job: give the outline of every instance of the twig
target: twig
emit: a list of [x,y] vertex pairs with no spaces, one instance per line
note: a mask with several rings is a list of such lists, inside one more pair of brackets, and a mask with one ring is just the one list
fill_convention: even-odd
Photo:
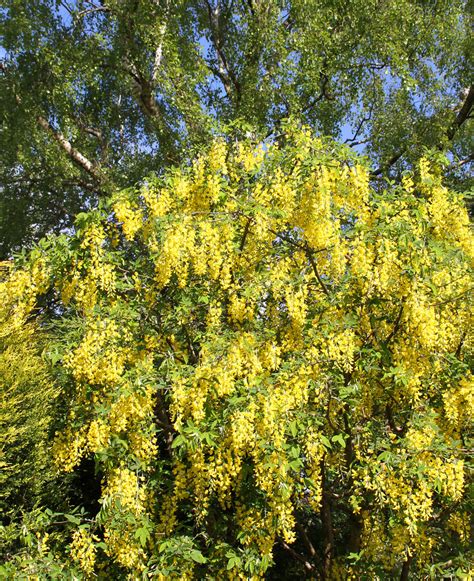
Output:
[[314,273],[324,293],[329,297],[330,297],[330,293],[324,282],[321,277],[318,271],[317,266],[311,251],[307,246],[306,248],[306,252]]

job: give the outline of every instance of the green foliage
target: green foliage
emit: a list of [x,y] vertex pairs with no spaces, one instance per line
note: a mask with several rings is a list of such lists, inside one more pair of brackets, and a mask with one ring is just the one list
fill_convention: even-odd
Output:
[[6,519],[18,507],[29,510],[38,502],[49,502],[51,494],[54,490],[55,473],[50,452],[52,424],[58,392],[47,366],[41,356],[42,342],[41,331],[33,324],[26,325],[21,331],[10,333],[5,332],[6,321],[2,321],[0,332],[0,430],[2,436],[0,455],[1,474],[0,479],[0,510]]
[[[294,115],[319,132],[364,148],[385,175],[400,169],[410,168],[424,146],[446,148],[454,158],[465,159],[470,155],[472,133],[466,123],[474,96],[468,87],[472,75],[469,3],[463,0],[439,0],[434,3],[406,0],[365,0],[337,1],[275,0],[234,2],[227,0],[181,0],[169,3],[150,0],[107,0],[96,5],[88,1],[6,0],[0,18],[2,34],[1,90],[0,94],[3,129],[0,138],[0,257],[49,232],[72,227],[74,215],[115,190],[131,186],[147,174],[193,158],[216,132],[230,131],[234,137],[243,137],[249,130],[259,139],[268,136],[279,139],[281,119]],[[461,189],[466,189],[466,166],[453,164],[448,173]]]

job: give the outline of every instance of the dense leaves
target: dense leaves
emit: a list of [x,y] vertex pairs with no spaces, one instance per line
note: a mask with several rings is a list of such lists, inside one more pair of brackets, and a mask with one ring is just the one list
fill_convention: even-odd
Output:
[[315,138],[309,130],[285,125],[283,145],[215,140],[208,152],[160,177],[150,176],[139,187],[124,190],[98,209],[78,216],[75,233],[45,240],[0,286],[2,313],[10,333],[21,333],[30,318],[49,331],[45,359],[63,398],[52,457],[63,476],[81,472],[93,458],[100,483],[96,507],[90,502],[86,514],[67,514],[61,526],[46,514],[41,525],[54,541],[41,540],[33,565],[17,556],[8,558],[9,571],[50,570],[50,574],[127,578],[271,578],[282,569],[297,578],[437,578],[451,573],[468,576],[470,430],[474,405],[472,386],[472,238],[462,197],[442,184],[442,155],[425,156],[399,185],[371,188],[367,161],[329,139]]
[[93,205],[110,191],[131,186],[146,175],[191,158],[212,136],[225,130],[240,137],[250,130],[259,138],[270,135],[278,140],[281,120],[294,114],[319,132],[366,149],[383,176],[411,166],[424,145],[448,150],[451,155],[450,180],[466,190],[466,164],[472,154],[472,136],[466,122],[472,109],[474,90],[469,88],[472,75],[469,3],[461,0],[416,1],[340,0],[311,1],[301,0],[176,0],[105,0],[95,3],[88,0],[6,0],[0,13],[2,44],[0,69],[2,130],[0,141],[0,252],[3,257],[50,231],[59,232],[71,226],[76,213]]

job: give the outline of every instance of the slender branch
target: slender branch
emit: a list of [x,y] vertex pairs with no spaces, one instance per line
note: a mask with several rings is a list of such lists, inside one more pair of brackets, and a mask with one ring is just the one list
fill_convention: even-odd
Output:
[[282,541],[281,542],[282,547],[296,559],[302,563],[303,563],[306,569],[306,570],[310,572],[314,570],[314,565],[313,565],[303,556],[297,552],[289,545],[286,542]]
[[399,329],[403,313],[404,305],[402,304],[401,306],[395,322],[394,326],[392,330],[386,338],[384,342],[386,347],[398,331]]
[[462,335],[458,346],[455,353],[455,356],[458,360],[460,357],[462,348],[466,337],[467,333],[465,330]]
[[474,159],[474,153],[472,153],[465,158],[457,162],[451,164],[447,169],[450,170],[456,169],[461,167],[473,161]]
[[357,127],[355,132],[351,138],[347,138],[344,143],[349,143],[350,141],[350,146],[358,145],[359,144],[364,143],[368,140],[366,140],[355,142],[364,124],[365,123],[371,120],[375,103],[375,97],[374,97],[370,106],[369,111],[367,115],[362,117]]
[[388,169],[398,161],[406,152],[408,148],[406,147],[400,151],[389,159],[387,163],[385,165],[381,166],[373,172],[372,172],[371,176],[374,177],[381,175],[386,169]]
[[[222,82],[223,82],[226,93],[229,98],[234,94],[234,89],[238,102],[240,99],[240,85],[234,73],[231,69],[229,65],[223,50],[219,17],[220,13],[219,6],[213,9],[209,0],[206,0],[211,31],[211,39],[217,54],[219,65],[219,71],[218,75]],[[213,72],[216,70],[210,67]]]
[[239,248],[239,252],[242,252],[244,248],[247,236],[248,236],[249,231],[251,222],[252,222],[252,218],[249,218],[245,226],[245,227],[242,238]]
[[329,297],[330,297],[330,295],[329,291],[321,277],[317,268],[316,261],[315,263],[314,257],[311,251],[307,246],[306,249],[306,253],[310,262],[311,266],[316,277],[324,293]]
[[[471,86],[465,97],[465,98],[454,121],[446,131],[445,134],[448,140],[452,141],[456,133],[465,121],[470,118],[470,116],[474,103],[474,86]],[[381,166],[370,175],[373,177],[377,177],[397,162],[408,151],[408,147],[404,147],[389,159],[387,163]]]
[[359,145],[365,144],[371,141],[369,140],[371,139],[364,139],[360,140],[348,143],[349,147],[355,147]]
[[316,556],[316,550],[311,541],[308,535],[306,528],[297,521],[296,524],[297,528],[300,532],[304,542],[312,558]]
[[74,15],[74,18],[76,21],[90,14],[95,13],[102,12],[109,13],[111,12],[109,8],[104,6],[95,6],[95,7],[88,9],[83,10]]

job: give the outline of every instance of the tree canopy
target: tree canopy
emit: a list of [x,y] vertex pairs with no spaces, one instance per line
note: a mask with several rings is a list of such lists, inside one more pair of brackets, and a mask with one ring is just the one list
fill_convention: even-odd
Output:
[[2,123],[0,166],[1,199],[0,252],[4,256],[49,232],[71,227],[75,213],[95,205],[98,199],[116,189],[131,186],[152,171],[161,174],[167,166],[191,160],[212,136],[225,132],[239,138],[250,132],[258,139],[278,140],[281,120],[294,115],[319,133],[343,140],[371,156],[376,176],[394,176],[418,159],[424,145],[451,152],[450,182],[466,190],[465,162],[472,160],[472,135],[465,122],[471,113],[473,101],[469,2],[457,0],[382,1],[230,0],[69,0],[6,0],[0,13],[2,44],[0,71]]
[[0,9],[0,470],[0,577],[15,579],[383,579],[472,578],[474,557],[470,548],[472,501],[472,282],[473,240],[468,213],[472,190],[472,2],[463,0],[6,0]]
[[98,209],[77,216],[76,233],[44,240],[1,284],[2,326],[14,338],[33,315],[42,325],[51,382],[62,387],[52,454],[58,470],[67,477],[95,459],[95,473],[89,471],[87,487],[96,482],[97,494],[84,513],[67,515],[62,526],[51,512],[42,513],[37,540],[6,564],[4,571],[70,577],[188,579],[257,578],[420,578],[469,573],[469,432],[474,404],[472,385],[472,306],[469,293],[472,279],[473,240],[462,196],[442,185],[442,155],[420,159],[415,173],[405,175],[401,184],[381,189],[370,187],[370,166],[349,148],[286,123],[284,145],[256,146],[251,141],[228,145],[221,138],[191,163],[148,178],[140,187],[123,190]]

